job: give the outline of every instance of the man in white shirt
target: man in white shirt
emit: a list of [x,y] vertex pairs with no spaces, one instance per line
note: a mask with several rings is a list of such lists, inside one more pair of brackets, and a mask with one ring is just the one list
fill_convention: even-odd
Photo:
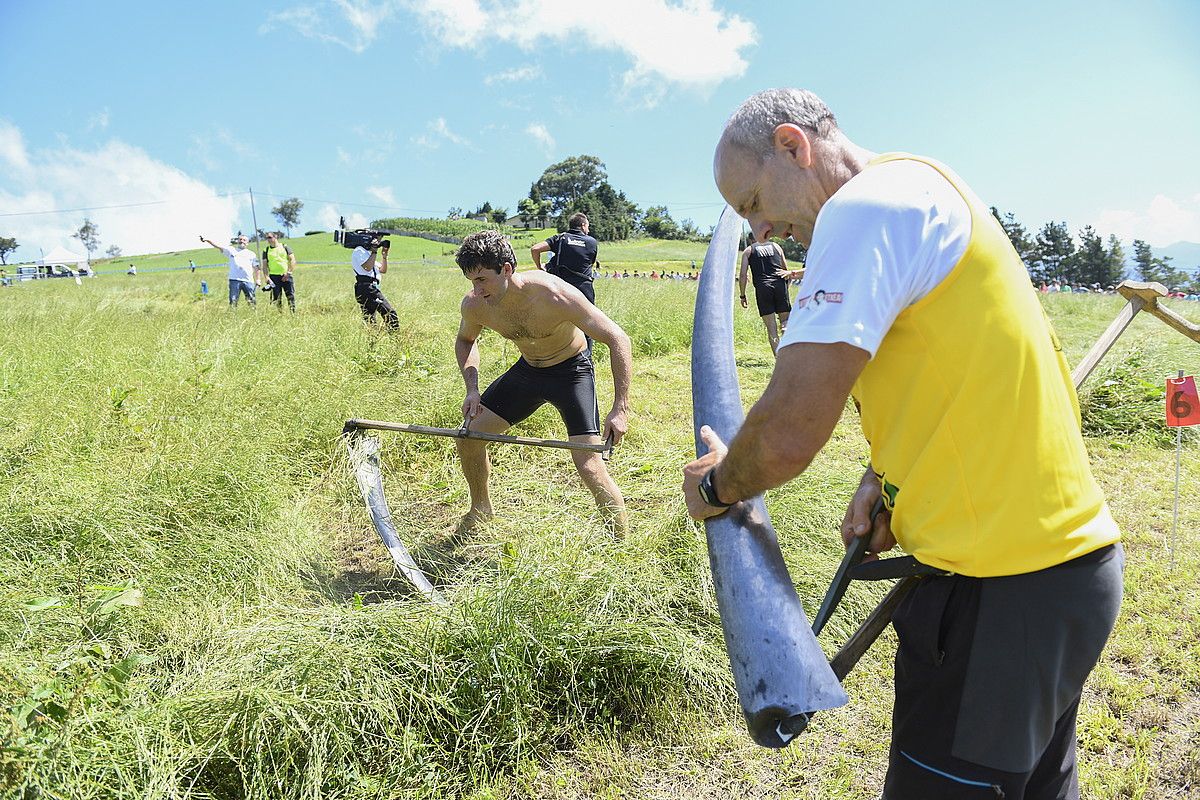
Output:
[[201,235],[200,240],[225,254],[229,260],[229,303],[232,308],[237,306],[240,295],[244,293],[252,307],[256,305],[255,290],[260,281],[259,260],[252,250],[247,248],[248,238],[244,235],[239,235],[236,240],[236,249],[219,245]]
[[897,642],[892,738],[884,790],[885,800],[949,800],[977,796],[1051,800],[1078,800],[1076,717],[1084,681],[1102,652],[1119,610],[1123,558],[1116,524],[1089,469],[1069,367],[1016,252],[986,204],[948,166],[908,153],[873,154],[848,139],[820,97],[800,89],[774,89],[753,95],[730,117],[717,149],[713,167],[720,192],[761,241],[791,236],[808,248],[806,273],[769,385],[727,447],[706,425],[699,433],[710,451],[684,468],[684,492],[689,514],[700,520],[800,475],[828,440],[853,390],[872,459],[842,521],[843,543],[865,536],[871,557],[901,543],[920,578],[893,613]]

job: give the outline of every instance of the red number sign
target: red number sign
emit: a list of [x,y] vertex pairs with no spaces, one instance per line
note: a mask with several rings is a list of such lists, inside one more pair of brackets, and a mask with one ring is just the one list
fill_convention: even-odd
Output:
[[1190,376],[1179,378],[1172,378],[1166,380],[1166,423],[1168,427],[1180,427],[1200,425],[1200,399],[1194,377]]

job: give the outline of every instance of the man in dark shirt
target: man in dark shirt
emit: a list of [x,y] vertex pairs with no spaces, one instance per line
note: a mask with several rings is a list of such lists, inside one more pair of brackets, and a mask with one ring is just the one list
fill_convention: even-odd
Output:
[[787,262],[781,247],[776,242],[751,242],[743,252],[739,277],[740,291],[740,301],[743,308],[748,308],[746,292],[748,272],[752,275],[758,311],[765,325],[769,342],[773,352],[777,351],[779,339],[785,329],[791,309],[788,287],[788,279],[802,275],[803,270],[791,271],[787,269]]
[[[586,215],[580,212],[570,216],[568,232],[555,235],[532,246],[530,250],[535,267],[547,271],[574,286],[594,305],[593,269],[597,258],[598,243],[589,233],[589,221]],[[541,254],[550,251],[554,254],[553,266],[548,269],[541,264]]]

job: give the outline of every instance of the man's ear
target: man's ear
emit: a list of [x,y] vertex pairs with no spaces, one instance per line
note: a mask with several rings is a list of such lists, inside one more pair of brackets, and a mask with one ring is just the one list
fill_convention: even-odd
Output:
[[808,133],[801,127],[792,123],[784,123],[777,126],[773,133],[773,141],[776,151],[785,153],[801,167],[806,169],[812,166],[812,143]]

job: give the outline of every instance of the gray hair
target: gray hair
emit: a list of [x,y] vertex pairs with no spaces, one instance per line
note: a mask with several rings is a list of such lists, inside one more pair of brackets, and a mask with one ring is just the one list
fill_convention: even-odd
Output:
[[821,99],[812,92],[804,89],[788,88],[764,90],[753,95],[742,104],[727,121],[722,139],[743,148],[763,159],[772,152],[774,131],[780,124],[791,123],[815,133],[817,137],[826,138],[838,129],[835,116]]

